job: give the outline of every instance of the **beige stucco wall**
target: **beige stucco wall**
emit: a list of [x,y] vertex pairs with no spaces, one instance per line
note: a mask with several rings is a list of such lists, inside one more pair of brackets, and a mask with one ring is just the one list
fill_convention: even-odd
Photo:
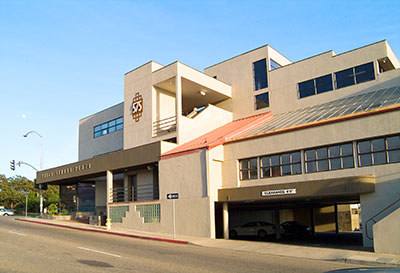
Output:
[[[133,203],[129,204],[129,211],[124,219],[122,224],[115,224],[118,226],[148,232],[153,232],[169,234],[173,234],[173,221],[172,208],[173,202],[175,202],[176,224],[176,234],[189,236],[210,237],[214,237],[214,214],[210,207],[211,202],[207,192],[207,173],[206,164],[208,155],[206,151],[202,151],[182,156],[164,159],[159,162],[159,182],[160,200],[147,202]],[[144,223],[143,220],[135,210],[135,206],[143,204],[160,204],[161,214],[160,223]],[[173,201],[167,199],[167,193],[178,193],[180,198]]]
[[400,208],[384,218],[373,226],[374,240],[374,248],[375,252],[387,253],[396,254],[400,254]]
[[[153,114],[152,109],[153,90],[152,81],[152,72],[162,67],[160,64],[154,62],[150,62],[134,70],[125,74],[124,83],[124,149],[135,147],[146,144],[151,143],[152,137],[152,124],[153,120],[152,115]],[[138,91],[143,96],[143,111],[142,116],[137,123],[131,116],[131,106],[133,98]]]
[[160,175],[159,179],[160,191],[160,198],[166,198],[167,193],[179,193],[179,197],[183,199],[207,197],[207,180],[206,157],[206,152],[202,151],[182,156],[175,157],[159,161],[159,171]]
[[[145,232],[152,232],[166,234],[173,234],[173,202],[175,202],[175,231],[176,235],[203,237],[210,238],[211,236],[209,227],[210,225],[209,203],[209,198],[201,198],[185,199],[180,197],[174,201],[165,199],[155,201],[124,204],[119,204],[122,206],[129,206],[129,212],[126,213],[126,217],[124,218],[122,223],[114,223],[113,226]],[[147,204],[160,204],[160,223],[144,223],[144,220],[136,210],[136,205],[145,205]]]
[[[211,76],[217,76],[218,79],[231,85],[232,87],[232,104],[233,118],[235,119],[255,113],[254,108],[254,95],[265,92],[268,88],[263,89],[256,92],[254,91],[253,70],[253,62],[266,58],[268,59],[268,45],[243,54],[218,64],[205,69],[205,73]],[[264,113],[265,111],[259,111]]]
[[181,144],[185,143],[207,132],[209,132],[228,123],[232,121],[232,113],[221,108],[212,105],[208,105],[207,107],[194,118],[188,118],[184,116],[181,117],[180,122],[181,125],[179,134]]
[[[205,69],[205,73],[214,76],[232,86],[232,95],[231,108],[235,119],[268,111],[275,113],[287,112],[293,110],[319,104],[350,95],[400,75],[399,69],[396,73],[386,72],[378,75],[377,60],[387,56],[398,69],[398,61],[385,40],[377,43],[336,55],[332,50],[291,64],[284,56],[269,46],[265,46],[243,54]],[[298,83],[328,74],[332,74],[338,71],[360,65],[369,62],[374,62],[376,76],[376,80],[363,83],[304,98],[298,100]],[[264,58],[268,59],[271,58],[277,61],[281,61],[284,66],[280,68],[267,72],[268,76],[268,87],[260,90],[254,91],[253,69],[252,63]],[[255,96],[269,91],[270,107],[264,108],[259,110],[255,110]],[[222,107],[230,107],[225,102]]]
[[79,121],[79,138],[78,159],[83,160],[91,158],[95,156],[116,151],[123,149],[123,130],[116,131],[112,133],[95,138],[94,137],[94,127],[101,124],[123,116],[124,114],[123,110],[124,104],[120,103],[118,104],[99,112],[84,118]]
[[[387,56],[386,41],[341,54],[336,55],[331,51],[306,59],[272,71],[271,70],[269,79],[270,87],[270,105],[269,110],[276,114],[327,102],[347,96],[384,82],[388,80],[386,73],[388,73],[393,77],[400,76],[400,69],[395,73],[389,71],[378,75],[377,60]],[[346,87],[304,98],[298,99],[298,83],[329,74],[359,65],[374,61],[376,80],[366,82]]]

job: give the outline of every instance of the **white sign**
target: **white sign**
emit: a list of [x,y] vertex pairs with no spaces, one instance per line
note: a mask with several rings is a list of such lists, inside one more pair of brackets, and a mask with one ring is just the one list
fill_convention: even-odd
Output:
[[285,195],[292,194],[296,194],[296,189],[278,189],[280,190],[275,190],[263,191],[261,192],[261,196],[265,197],[268,196]]

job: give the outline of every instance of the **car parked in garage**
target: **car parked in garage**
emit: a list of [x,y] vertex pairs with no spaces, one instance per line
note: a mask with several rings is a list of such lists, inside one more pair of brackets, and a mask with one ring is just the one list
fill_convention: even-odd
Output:
[[260,238],[260,239],[264,239],[271,235],[275,235],[275,227],[273,224],[263,221],[252,221],[244,224],[240,226],[238,226],[231,228],[229,233],[230,237],[231,238],[235,238],[239,236],[256,236]]
[[304,224],[296,221],[286,221],[280,225],[280,229],[282,237],[299,237],[310,236],[312,231],[310,226]]

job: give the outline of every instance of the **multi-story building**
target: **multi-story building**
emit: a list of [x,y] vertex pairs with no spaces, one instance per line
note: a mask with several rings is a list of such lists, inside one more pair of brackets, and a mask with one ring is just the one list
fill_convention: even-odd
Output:
[[[400,196],[400,64],[386,40],[340,54],[330,51],[293,63],[269,45],[263,46],[209,67],[201,72],[179,62],[165,66],[151,61],[125,74],[124,102],[80,120],[79,162],[38,172],[37,183],[60,184],[61,206],[70,210],[110,216],[114,225],[143,231],[215,238],[229,238],[229,227],[249,221],[266,221],[274,224],[279,238],[279,225],[284,221],[295,220],[311,226],[315,232],[327,230],[340,231],[339,219],[342,211],[359,213],[359,209],[350,209],[350,205],[360,206],[364,246],[375,246],[376,251],[399,253],[399,239]],[[354,221],[349,221],[347,229],[355,229]]]

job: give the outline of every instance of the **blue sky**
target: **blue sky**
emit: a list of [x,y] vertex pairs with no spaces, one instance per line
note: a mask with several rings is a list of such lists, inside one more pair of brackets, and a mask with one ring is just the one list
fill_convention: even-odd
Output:
[[27,166],[18,167],[13,173],[9,167],[9,161],[13,159],[29,163],[40,168],[40,138],[33,134],[26,138],[21,137],[25,133],[34,129],[44,137],[44,169],[78,161],[78,123],[81,118],[123,101],[123,79],[124,73],[151,60],[165,65],[178,60],[201,71],[206,67],[262,45],[269,44],[291,60],[297,61],[330,50],[339,53],[386,39],[396,54],[400,57],[400,0],[324,1],[106,1],[22,1],[1,0],[0,5],[0,82],[2,130],[0,136],[0,173],[8,176],[21,175],[33,179],[36,173]]

